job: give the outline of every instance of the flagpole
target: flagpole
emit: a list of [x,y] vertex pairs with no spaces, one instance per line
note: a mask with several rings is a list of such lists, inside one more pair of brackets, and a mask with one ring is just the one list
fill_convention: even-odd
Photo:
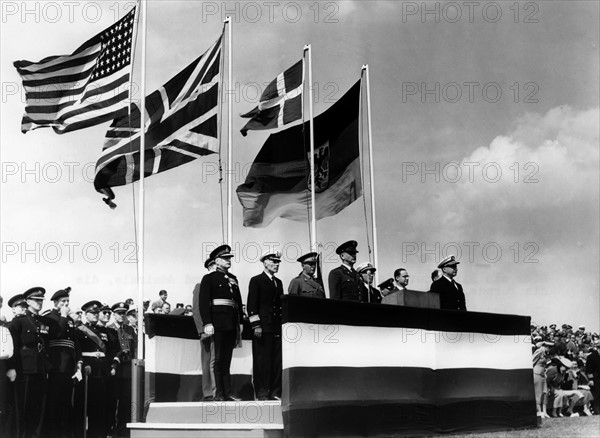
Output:
[[[139,0],[142,26],[141,59],[141,76],[140,93],[141,97],[140,108],[140,166],[139,189],[139,217],[137,262],[138,273],[137,277],[138,285],[137,310],[137,343],[136,360],[132,370],[132,400],[133,406],[138,406],[142,399],[143,392],[141,376],[144,368],[144,331],[143,318],[144,312],[143,308],[144,290],[144,221],[145,209],[144,202],[145,144],[145,83],[146,61],[147,12],[146,14],[147,0]],[[142,415],[142,410],[138,408],[131,409],[133,422],[141,421]]]
[[[370,86],[368,63],[362,66],[362,71],[365,76],[367,100],[367,119],[368,139],[369,161],[370,190],[372,223],[373,233],[373,263],[376,268],[378,268],[377,232],[376,219],[375,196],[375,189],[373,167],[373,157],[372,136],[371,113]],[[377,275],[376,273],[375,284],[378,284]]]
[[316,219],[315,196],[315,170],[314,149],[313,108],[313,93],[312,68],[312,57],[311,44],[306,44],[304,49],[308,54],[308,70],[309,92],[309,110],[310,142],[310,176],[311,198],[311,251],[317,251]]
[[233,196],[232,192],[233,188],[232,179],[233,172],[232,145],[232,113],[233,95],[231,87],[232,85],[232,30],[230,17],[229,16],[225,18],[225,23],[228,24],[228,108],[228,150],[227,173],[227,243],[231,248],[233,245],[233,236],[232,232],[233,226],[233,205],[232,200]]

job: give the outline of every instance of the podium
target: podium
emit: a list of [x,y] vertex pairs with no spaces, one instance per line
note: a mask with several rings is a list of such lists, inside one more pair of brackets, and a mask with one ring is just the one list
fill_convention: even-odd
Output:
[[530,317],[444,310],[433,308],[360,303],[285,295],[283,299],[283,396],[281,401],[258,402],[251,399],[251,341],[233,352],[232,374],[238,395],[247,393],[245,401],[200,403],[195,400],[201,377],[198,337],[191,317],[170,317],[166,315],[150,315],[147,328],[151,337],[146,343],[146,381],[155,382],[152,390],[147,393],[147,414],[144,422],[130,424],[131,437],[261,437],[265,438],[346,437],[393,437],[508,430],[537,427],[531,356]]

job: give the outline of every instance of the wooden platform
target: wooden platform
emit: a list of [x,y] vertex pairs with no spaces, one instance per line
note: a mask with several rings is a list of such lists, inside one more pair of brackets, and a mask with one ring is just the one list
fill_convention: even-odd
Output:
[[244,437],[277,438],[283,437],[283,421],[280,401],[242,401],[238,402],[168,403],[151,403],[147,414],[145,423],[128,423],[132,438],[142,437],[151,438],[175,437],[179,438],[196,437],[215,438],[219,437],[230,438]]

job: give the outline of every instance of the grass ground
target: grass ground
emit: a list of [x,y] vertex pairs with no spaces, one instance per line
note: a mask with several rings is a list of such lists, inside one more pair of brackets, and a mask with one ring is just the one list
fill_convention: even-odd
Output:
[[543,420],[541,427],[533,429],[470,434],[457,434],[445,435],[445,437],[486,438],[600,438],[600,416],[587,416],[589,417],[567,418],[552,418]]

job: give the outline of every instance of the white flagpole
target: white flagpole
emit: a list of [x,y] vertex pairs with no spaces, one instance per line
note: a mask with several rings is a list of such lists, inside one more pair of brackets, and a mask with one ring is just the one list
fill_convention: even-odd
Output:
[[142,29],[141,60],[141,86],[140,93],[141,97],[140,108],[140,167],[139,190],[139,216],[138,239],[138,298],[138,338],[137,359],[141,361],[144,357],[143,316],[144,284],[144,221],[145,209],[144,202],[145,144],[145,113],[146,115],[145,100],[146,46],[147,24],[147,0],[140,0]]
[[[371,121],[371,111],[370,88],[369,71],[368,64],[366,64],[361,68],[365,75],[367,99],[367,115],[368,137],[369,161],[370,189],[372,225],[373,231],[373,264],[379,270],[378,262],[377,237],[376,215],[375,200],[375,190],[373,166],[372,128]],[[377,275],[375,273],[375,284],[378,284]]]
[[312,58],[311,45],[309,44],[304,47],[304,51],[308,52],[308,70],[309,92],[309,110],[310,142],[310,176],[311,198],[311,251],[317,251],[316,217],[315,198],[315,174],[314,145],[313,102],[313,91],[312,70]]
[[228,24],[228,80],[227,84],[228,88],[228,149],[227,172],[227,190],[228,194],[227,199],[227,244],[231,247],[233,247],[233,236],[232,232],[233,224],[233,213],[232,192],[233,188],[232,179],[233,175],[232,140],[232,106],[233,102],[232,75],[232,30],[231,25],[232,23],[229,15],[224,22]]

